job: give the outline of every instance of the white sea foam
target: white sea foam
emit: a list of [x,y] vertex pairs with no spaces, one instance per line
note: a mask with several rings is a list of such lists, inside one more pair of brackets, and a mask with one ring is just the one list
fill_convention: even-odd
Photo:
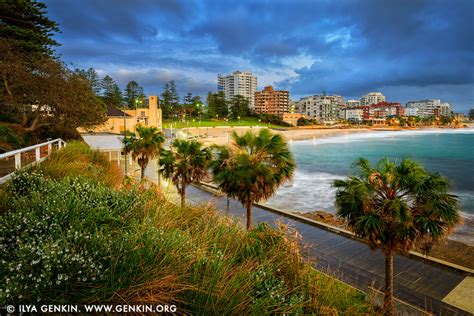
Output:
[[372,139],[397,139],[403,137],[407,137],[431,134],[470,134],[474,133],[474,128],[467,128],[463,129],[431,129],[413,130],[391,131],[376,131],[352,133],[353,132],[343,132],[343,134],[339,135],[317,138],[309,140],[300,140],[291,143],[295,145],[300,144],[309,144],[317,145],[339,143],[347,143],[351,142],[364,141]]
[[335,189],[332,185],[334,180],[344,178],[344,176],[336,175],[329,173],[318,172],[310,173],[296,170],[293,182],[282,187],[278,190],[277,194],[266,202],[269,205],[277,206],[285,209],[303,212],[309,212],[317,210],[325,210],[329,212],[335,212]]

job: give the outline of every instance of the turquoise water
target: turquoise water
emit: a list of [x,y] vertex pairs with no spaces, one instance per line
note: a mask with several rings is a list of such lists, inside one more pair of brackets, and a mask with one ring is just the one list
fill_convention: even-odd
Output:
[[290,146],[296,160],[298,167],[293,183],[280,188],[276,195],[266,202],[267,204],[280,207],[285,209],[306,212],[317,210],[325,210],[331,212],[335,210],[334,201],[335,191],[331,183],[336,179],[344,178],[352,172],[351,165],[359,157],[365,157],[373,163],[384,157],[388,157],[392,159],[411,158],[422,162],[429,170],[439,172],[449,178],[452,184],[453,193],[459,196],[465,223],[456,230],[452,238],[474,245],[474,129],[450,130],[436,130],[387,132],[349,133],[333,137],[291,142]]

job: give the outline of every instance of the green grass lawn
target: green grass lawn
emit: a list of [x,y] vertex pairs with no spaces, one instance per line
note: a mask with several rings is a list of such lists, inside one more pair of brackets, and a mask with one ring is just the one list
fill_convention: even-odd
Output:
[[258,118],[251,117],[247,117],[237,121],[228,121],[212,119],[213,120],[205,119],[199,121],[199,119],[192,119],[188,122],[184,121],[178,121],[164,120],[163,125],[164,128],[170,128],[171,122],[174,128],[199,127],[231,126],[260,126],[276,128],[284,128],[278,125],[259,122]]

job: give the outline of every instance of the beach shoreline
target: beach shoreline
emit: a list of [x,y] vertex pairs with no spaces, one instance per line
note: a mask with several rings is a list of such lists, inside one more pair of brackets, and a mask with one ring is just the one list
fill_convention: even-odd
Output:
[[[286,129],[275,129],[271,128],[273,132],[277,133],[283,136],[286,141],[307,140],[315,139],[320,137],[337,136],[343,134],[348,134],[366,132],[366,133],[379,132],[413,131],[430,130],[462,129],[467,127],[451,128],[453,127],[412,127],[408,128],[394,127],[380,127],[340,128],[310,127]],[[249,130],[256,131],[267,127],[251,126],[252,127],[244,126],[240,127],[218,126],[216,127],[203,127],[199,128],[195,127],[187,129],[182,129],[189,136],[200,139],[206,146],[215,145],[224,145],[230,142],[232,132],[237,132],[238,134],[242,134]]]

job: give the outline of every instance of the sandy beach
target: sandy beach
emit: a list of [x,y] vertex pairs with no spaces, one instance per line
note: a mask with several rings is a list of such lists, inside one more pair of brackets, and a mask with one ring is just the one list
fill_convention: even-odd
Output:
[[[189,134],[195,137],[199,137],[202,142],[206,145],[216,144],[219,145],[223,145],[228,143],[231,137],[232,132],[236,132],[240,134],[244,133],[248,130],[258,131],[263,127],[229,127],[223,126],[221,127],[197,128],[189,128]],[[281,134],[288,141],[309,139],[345,133],[368,132],[383,129],[355,128],[307,128],[303,129],[298,129],[278,130],[274,129],[273,132]],[[395,130],[393,129],[385,129],[388,130]]]
[[[313,127],[304,127],[288,129],[272,129],[273,133],[278,133],[284,136],[285,140],[289,141],[310,139],[341,134],[345,134],[363,132],[392,131],[420,130],[427,129],[433,129],[437,128],[444,129],[449,127],[413,127],[409,128],[391,127],[373,127],[369,128],[365,127],[355,128],[339,128]],[[181,130],[189,135],[200,139],[207,146],[214,144],[219,145],[225,145],[230,141],[232,132],[236,131],[239,135],[249,130],[257,131],[267,127],[250,126],[238,126],[234,127],[224,126],[214,126],[216,127],[185,128]],[[471,127],[466,125],[465,127]]]

